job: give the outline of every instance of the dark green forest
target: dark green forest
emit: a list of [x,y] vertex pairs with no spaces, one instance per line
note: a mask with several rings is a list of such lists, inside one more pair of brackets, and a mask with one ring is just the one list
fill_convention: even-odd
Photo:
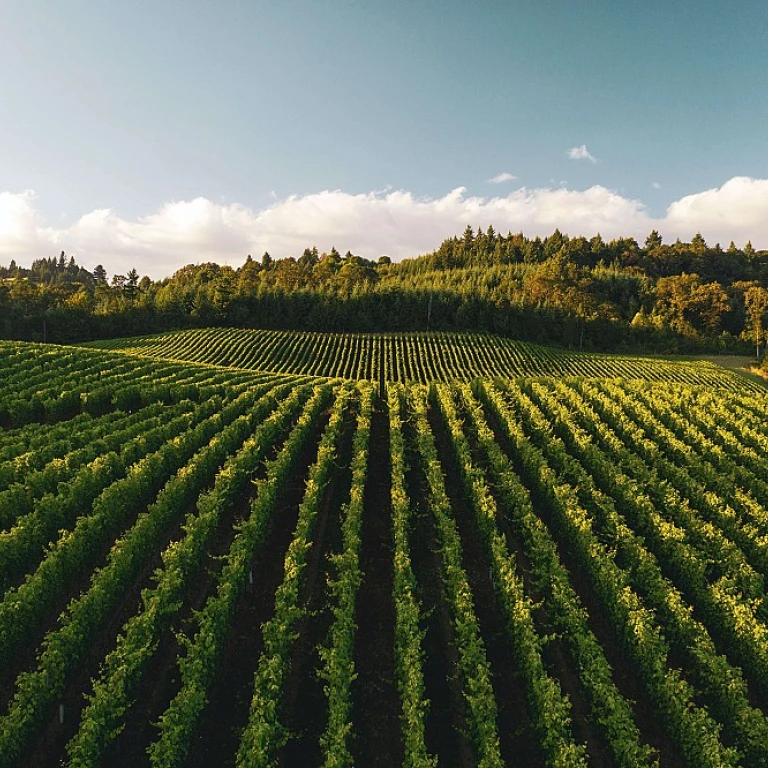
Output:
[[652,231],[641,246],[635,239],[571,238],[557,230],[547,238],[526,238],[522,233],[502,235],[468,226],[462,236],[448,238],[433,252],[394,264],[385,255],[375,262],[347,253],[306,248],[298,258],[246,257],[239,269],[211,263],[184,266],[172,276],[155,282],[135,271],[110,275],[102,264],[90,272],[62,252],[59,257],[37,259],[28,269],[14,263],[0,267],[0,338],[64,343],[195,327],[219,326],[340,331],[461,330],[486,331],[518,339],[576,349],[657,352],[760,352],[765,344],[768,307],[768,251],[708,244],[698,233],[688,242],[664,243],[658,232]]

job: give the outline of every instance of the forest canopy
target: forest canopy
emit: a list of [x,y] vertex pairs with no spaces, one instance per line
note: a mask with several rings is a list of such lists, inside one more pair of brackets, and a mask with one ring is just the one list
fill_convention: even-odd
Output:
[[571,237],[557,230],[544,239],[467,227],[462,235],[446,239],[434,252],[393,264],[386,255],[374,261],[332,248],[326,253],[310,247],[297,257],[247,256],[239,268],[210,263],[187,265],[170,277],[155,282],[133,270],[110,276],[103,264],[89,272],[65,254],[36,260],[28,269],[14,263],[0,267],[0,338],[69,342],[204,326],[359,331],[475,330],[574,348],[666,352],[759,350],[766,342],[768,302],[768,251],[756,251],[751,244],[708,245],[699,233],[688,242],[664,243],[658,232],[651,232],[642,245],[632,238]]

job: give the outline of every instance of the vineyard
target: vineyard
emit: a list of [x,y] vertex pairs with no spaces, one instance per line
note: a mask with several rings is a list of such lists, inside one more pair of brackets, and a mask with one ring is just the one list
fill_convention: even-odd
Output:
[[768,392],[712,365],[571,354],[489,337],[452,334],[361,336],[211,330],[101,343],[99,350],[0,341],[0,768],[20,766],[534,766],[768,766]]
[[570,352],[489,335],[462,333],[441,333],[346,334],[221,328],[182,331],[137,338],[91,342],[88,346],[145,357],[211,364],[242,369],[327,377],[398,382],[468,381],[474,378],[506,378],[552,376],[614,377],[695,384],[723,385],[722,370],[710,363],[698,361],[689,363],[671,362],[660,359]]

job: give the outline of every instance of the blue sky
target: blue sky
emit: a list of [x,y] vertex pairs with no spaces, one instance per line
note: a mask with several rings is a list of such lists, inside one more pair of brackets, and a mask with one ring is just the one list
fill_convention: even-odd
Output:
[[[212,259],[239,263],[247,252],[298,255],[306,244],[398,258],[430,249],[468,223],[543,235],[558,226],[571,234],[644,235],[655,225],[668,240],[702,231],[709,240],[768,247],[768,9],[764,2],[418,2],[211,2],[156,0],[127,2],[1,0],[0,93],[0,264],[65,251],[92,267],[99,261],[115,271],[136,267],[158,278],[185,263]],[[515,178],[492,184],[502,173]]]

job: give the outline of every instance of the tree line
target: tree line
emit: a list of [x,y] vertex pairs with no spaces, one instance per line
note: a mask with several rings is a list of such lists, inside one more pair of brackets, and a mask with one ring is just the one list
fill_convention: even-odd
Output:
[[633,238],[570,237],[557,230],[544,238],[467,227],[461,237],[447,238],[435,251],[394,264],[386,255],[374,261],[351,254],[308,248],[297,258],[248,257],[236,268],[210,262],[182,267],[173,276],[155,281],[133,270],[110,277],[102,264],[90,272],[62,252],[59,257],[36,259],[29,268],[0,265],[0,338],[66,342],[218,325],[239,327],[355,331],[452,330],[486,331],[525,340],[583,349],[662,352],[763,350],[768,309],[768,253],[747,245],[709,246],[699,233],[688,242],[665,243],[654,229],[641,245]]

